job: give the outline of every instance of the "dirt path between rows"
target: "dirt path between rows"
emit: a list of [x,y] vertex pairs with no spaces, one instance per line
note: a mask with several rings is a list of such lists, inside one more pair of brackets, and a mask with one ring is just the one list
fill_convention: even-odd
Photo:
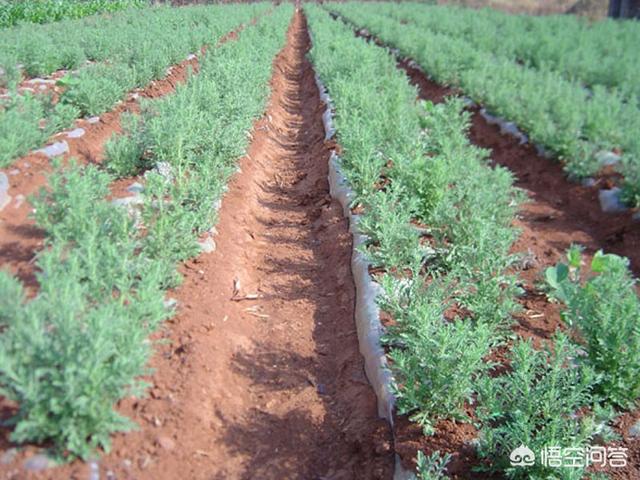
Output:
[[[376,397],[364,374],[354,322],[354,285],[350,269],[351,239],[340,205],[330,198],[327,176],[330,151],[324,140],[323,109],[310,63],[304,55],[311,45],[304,16],[297,11],[287,34],[287,43],[274,62],[271,98],[266,116],[255,124],[248,156],[240,161],[241,171],[233,177],[220,209],[216,251],[184,264],[184,284],[172,294],[178,301],[178,315],[171,321],[151,365],[157,372],[148,380],[153,383],[149,399],[124,401],[118,409],[141,425],[140,431],[116,436],[112,453],[100,460],[101,478],[170,479],[391,479],[393,460],[391,435],[386,422],[377,417]],[[88,478],[89,466],[79,463],[51,472],[51,478]]]

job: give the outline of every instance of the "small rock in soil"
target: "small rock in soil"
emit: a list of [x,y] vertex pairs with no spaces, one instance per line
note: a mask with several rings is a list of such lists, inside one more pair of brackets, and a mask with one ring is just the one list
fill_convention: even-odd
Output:
[[151,462],[151,458],[149,455],[145,455],[145,456],[138,459],[138,467],[141,469],[145,469]]
[[198,243],[202,252],[205,253],[211,253],[215,251],[216,247],[215,241],[210,237],[207,237],[206,239]]
[[4,464],[8,464],[12,463],[16,456],[18,452],[19,451],[15,448],[11,448],[4,452],[0,458],[0,463]]
[[463,102],[465,105],[466,106],[470,108],[474,108],[478,105],[469,97],[463,97]]
[[16,208],[16,209],[21,207],[25,200],[25,196],[22,194],[18,194],[15,198],[15,204],[14,208]]
[[0,171],[0,211],[7,205],[8,205],[12,197],[8,194],[9,186],[9,182],[8,178],[6,174]]
[[620,155],[618,155],[610,151],[601,151],[596,154],[597,160],[601,166],[608,166],[617,164],[621,159]]
[[154,166],[154,171],[164,178],[168,181],[173,181],[173,169],[170,163],[166,162],[159,162]]
[[537,153],[540,157],[547,158],[551,158],[552,154],[542,145],[536,143],[535,148]]
[[96,116],[92,117],[90,117],[86,119],[88,123],[93,124],[95,124],[99,122],[100,121],[100,117]]
[[161,447],[163,449],[169,451],[173,450],[176,446],[175,443],[171,438],[163,436],[164,437],[159,437],[156,441],[157,445]]
[[126,197],[113,200],[111,204],[118,206],[129,206],[142,205],[144,202],[143,196],[135,195],[134,196]]
[[89,463],[90,471],[89,480],[100,480],[100,471],[98,463],[94,460]]
[[127,189],[128,192],[135,193],[142,193],[144,190],[144,186],[138,182],[134,182],[134,183],[130,185]]
[[42,454],[37,454],[25,460],[24,464],[24,468],[29,471],[39,471],[47,469],[50,465],[50,459],[46,455]]
[[529,270],[537,267],[538,263],[536,255],[530,251],[522,257],[520,261],[518,266],[523,270]]
[[500,120],[498,117],[491,114],[484,108],[483,107],[480,111],[481,116],[490,124],[498,124]]
[[49,145],[42,149],[36,150],[36,153],[42,153],[49,158],[53,158],[61,155],[70,151],[66,141],[60,141],[62,142],[57,142],[53,144]]
[[630,427],[628,431],[629,436],[636,438],[640,438],[640,420],[638,420],[635,424]]
[[56,82],[55,80],[49,79],[35,78],[27,81],[27,83],[38,84],[55,84]]
[[174,298],[167,298],[164,302],[164,307],[167,309],[172,309],[176,307],[178,303],[178,301]]
[[77,128],[67,133],[67,137],[69,138],[73,138],[73,139],[82,137],[85,133],[85,130],[82,128]]
[[596,184],[596,180],[595,179],[591,177],[587,177],[581,181],[581,184],[586,187],[591,187],[595,185]]
[[603,211],[609,213],[613,213],[622,212],[628,209],[620,200],[620,195],[621,189],[617,187],[612,188],[614,189],[606,190],[600,190],[599,195],[599,200]]

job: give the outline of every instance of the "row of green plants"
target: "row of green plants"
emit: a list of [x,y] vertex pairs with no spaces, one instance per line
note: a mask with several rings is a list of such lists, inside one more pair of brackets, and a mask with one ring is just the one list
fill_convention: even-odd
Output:
[[452,6],[439,6],[414,3],[403,3],[399,5],[382,4],[378,11],[407,24],[412,24],[439,33],[463,39],[484,50],[539,69],[551,69],[591,87],[599,85],[618,90],[635,103],[640,99],[640,52],[628,46],[640,43],[640,29],[635,22],[609,19],[597,22],[592,22],[574,15],[535,16],[527,15],[513,15],[491,9],[478,10]]
[[[239,6],[218,5],[214,7],[193,6],[177,9],[162,7],[123,12],[109,19],[89,19],[63,22],[53,25],[28,25],[0,33],[0,45],[7,45],[7,49],[0,48],[0,66],[8,76],[10,97],[0,101],[0,167],[6,166],[14,159],[43,144],[51,134],[69,126],[80,116],[98,115],[112,108],[129,91],[166,75],[167,67],[180,62],[190,53],[197,52],[206,44],[214,46],[222,36],[269,8],[268,4],[252,4]],[[58,82],[65,90],[55,105],[50,95],[17,92],[19,72],[15,69],[16,76],[8,75],[18,62],[23,62],[28,74],[44,74],[60,68],[73,68],[84,65]],[[95,63],[84,64],[87,60]]]
[[148,5],[148,1],[144,0],[1,0],[0,5],[0,28],[6,28],[22,23],[34,23],[41,24],[59,21],[63,19],[77,19],[100,13],[112,13],[130,8],[139,8]]
[[216,221],[216,206],[237,159],[245,153],[249,129],[264,110],[269,91],[272,59],[284,43],[286,28],[292,13],[291,7],[280,7],[253,27],[245,29],[238,39],[211,50],[201,63],[201,72],[166,98],[145,102],[141,116],[129,119],[127,130],[110,144],[108,170],[144,173],[143,203],[130,203],[126,208],[107,200],[114,174],[97,166],[57,165],[46,186],[33,201],[36,224],[46,232],[46,246],[37,256],[39,290],[34,298],[27,298],[22,282],[5,272],[0,272],[0,394],[19,405],[11,438],[14,442],[47,442],[61,458],[90,457],[98,447],[108,450],[110,434],[134,427],[131,421],[113,410],[118,400],[131,395],[142,395],[146,385],[139,378],[149,372],[147,362],[154,346],[148,335],[175,311],[165,300],[165,290],[181,283],[176,263],[198,254],[197,237]]
[[621,160],[617,167],[623,176],[623,201],[632,206],[640,206],[640,138],[634,133],[640,129],[640,110],[635,102],[629,102],[621,93],[613,92],[602,86],[594,86],[592,93],[585,90],[580,82],[568,80],[553,70],[531,68],[509,58],[496,55],[463,38],[436,32],[380,14],[378,6],[359,3],[331,4],[330,7],[358,26],[366,28],[384,42],[399,49],[401,54],[412,58],[439,83],[456,86],[491,112],[514,122],[525,131],[533,142],[543,145],[556,154],[571,177],[578,179],[595,175],[601,170],[600,154],[606,151],[619,151]]
[[[439,420],[473,421],[480,431],[476,450],[483,461],[480,468],[515,478],[583,479],[584,468],[550,468],[540,464],[524,469],[510,466],[508,454],[522,443],[537,452],[546,446],[581,447],[593,442],[596,436],[605,441],[612,437],[607,423],[616,407],[628,407],[639,394],[632,380],[640,367],[640,352],[619,342],[640,329],[640,308],[626,260],[610,255],[597,255],[594,260],[597,276],[583,285],[578,279],[575,249],[571,251],[572,265],[566,277],[562,266],[556,278],[557,293],[549,293],[566,303],[567,330],[557,333],[543,349],[512,335],[513,314],[519,311],[518,296],[522,294],[514,267],[519,257],[508,252],[519,233],[511,226],[522,198],[508,170],[489,165],[487,152],[470,144],[468,139],[469,117],[460,99],[452,98],[440,105],[415,101],[417,93],[387,51],[354,36],[350,26],[332,20],[319,6],[307,6],[314,43],[310,56],[333,101],[337,140],[341,146],[340,166],[355,195],[354,202],[363,211],[357,227],[369,237],[364,251],[377,273],[383,291],[379,306],[393,318],[383,337],[390,363],[397,410],[422,426],[425,435],[434,435]],[[417,454],[418,476],[424,479],[444,478],[448,456],[435,452]],[[499,347],[508,349],[507,373],[496,376],[490,353]],[[473,420],[467,416],[470,408],[476,413]],[[551,269],[546,278],[555,278]]]

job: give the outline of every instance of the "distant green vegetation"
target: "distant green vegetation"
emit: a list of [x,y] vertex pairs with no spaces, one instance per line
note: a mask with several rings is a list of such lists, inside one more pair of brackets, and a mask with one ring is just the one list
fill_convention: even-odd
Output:
[[438,83],[457,87],[491,112],[514,122],[527,133],[530,139],[554,153],[571,177],[582,178],[597,175],[602,167],[601,156],[604,151],[616,151],[622,156],[617,168],[624,178],[622,182],[624,201],[634,207],[640,206],[640,141],[637,132],[640,128],[638,66],[640,62],[637,50],[629,47],[640,42],[640,30],[636,22],[602,22],[593,26],[569,16],[535,18],[512,16],[490,11],[479,12],[450,7],[437,7],[412,3],[393,5],[352,2],[331,4],[331,8],[359,27],[363,27],[405,56],[411,57]]
[[[118,13],[107,19],[86,18],[79,20],[65,20],[57,24],[45,25],[24,24],[0,32],[0,86],[7,86],[11,96],[0,101],[0,167],[6,166],[15,158],[41,146],[52,134],[71,125],[74,119],[82,115],[99,115],[108,110],[129,91],[166,75],[167,67],[180,62],[190,53],[197,53],[203,45],[215,45],[222,36],[266,9],[266,4],[253,4],[247,9],[240,10],[237,6],[192,6],[176,9],[166,6]],[[75,70],[59,81],[65,88],[58,104],[54,106],[49,96],[24,94],[16,91],[21,77],[45,76],[59,69]]]
[[147,0],[28,0],[16,1],[0,0],[0,29],[16,25],[21,22],[36,23],[40,24],[58,21],[64,19],[78,19],[86,16],[104,12],[113,12],[134,7],[138,8],[148,4]]

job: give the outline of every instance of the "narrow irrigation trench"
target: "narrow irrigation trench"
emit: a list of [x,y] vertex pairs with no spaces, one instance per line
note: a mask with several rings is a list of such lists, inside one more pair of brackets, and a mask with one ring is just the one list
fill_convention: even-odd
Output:
[[274,60],[271,97],[265,116],[254,125],[248,155],[240,161],[240,170],[233,178],[220,208],[215,250],[183,265],[184,283],[170,295],[176,298],[179,312],[168,324],[151,366],[155,371],[148,380],[153,384],[149,398],[124,400],[119,409],[142,426],[139,431],[116,436],[112,453],[101,459],[100,472],[113,474],[115,478],[192,479],[391,479],[393,467],[392,442],[387,422],[377,417],[376,397],[365,376],[354,323],[354,285],[350,268],[351,238],[339,204],[330,198],[327,176],[330,150],[325,141],[321,103],[311,64],[306,57],[310,42],[305,16],[297,10],[287,33],[287,44]]

